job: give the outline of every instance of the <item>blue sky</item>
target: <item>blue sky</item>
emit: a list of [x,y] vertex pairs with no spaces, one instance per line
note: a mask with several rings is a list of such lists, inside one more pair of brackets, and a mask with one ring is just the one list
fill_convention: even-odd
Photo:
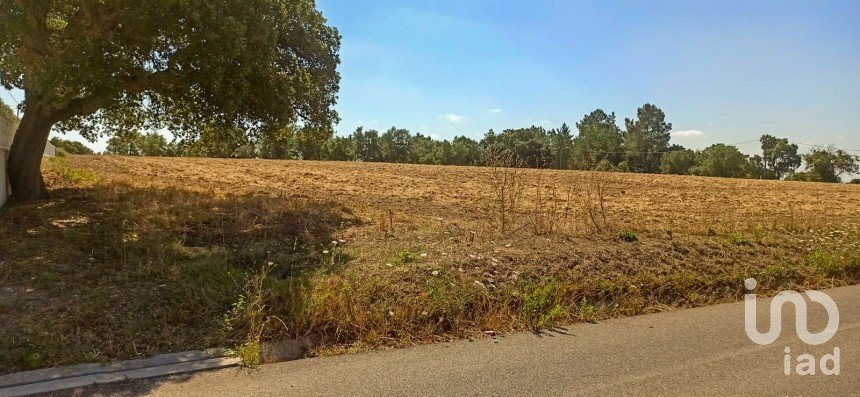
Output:
[[[382,130],[394,125],[441,138],[465,135],[479,139],[489,128],[498,130],[535,124],[553,128],[565,121],[572,125],[595,107],[617,112],[620,126],[642,103],[653,102],[665,111],[676,132],[674,142],[698,149],[715,142],[734,143],[758,138],[765,132],[803,143],[830,144],[849,149],[860,149],[860,2],[790,1],[654,1],[626,2],[604,1],[392,1],[318,0],[318,6],[343,36],[340,98],[337,108],[343,121],[336,127],[339,134],[348,134],[359,125]],[[744,144],[740,149],[754,153],[757,144]]]

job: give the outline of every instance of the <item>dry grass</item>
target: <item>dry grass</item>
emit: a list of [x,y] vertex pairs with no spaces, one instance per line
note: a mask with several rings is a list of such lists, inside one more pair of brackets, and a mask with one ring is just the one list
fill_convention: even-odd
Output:
[[[497,182],[507,169],[284,161],[133,158],[72,156],[44,167],[54,199],[49,203],[5,209],[0,217],[0,349],[0,372],[85,361],[118,359],[227,344],[254,353],[260,341],[312,335],[319,353],[411,344],[469,336],[484,330],[537,329],[574,321],[586,321],[736,300],[742,295],[742,279],[756,276],[761,290],[820,288],[857,282],[860,269],[860,188],[853,186],[627,174],[516,170],[515,188],[500,196]],[[510,203],[511,191],[517,195],[501,223],[499,203]]]

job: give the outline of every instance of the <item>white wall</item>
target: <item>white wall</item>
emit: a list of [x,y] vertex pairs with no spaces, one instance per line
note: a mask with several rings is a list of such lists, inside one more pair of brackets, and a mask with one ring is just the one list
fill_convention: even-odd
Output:
[[6,160],[8,156],[8,152],[4,149],[0,149],[0,208],[4,205],[7,199],[9,194],[8,189],[8,184],[6,176]]
[[6,171],[6,161],[8,157],[8,150],[11,145],[15,130],[15,125],[9,120],[4,119],[0,116],[0,206],[4,205],[8,197],[9,192]]

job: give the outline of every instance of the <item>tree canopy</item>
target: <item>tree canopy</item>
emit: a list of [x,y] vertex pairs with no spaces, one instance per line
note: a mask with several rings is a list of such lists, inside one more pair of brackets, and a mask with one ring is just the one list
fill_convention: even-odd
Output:
[[299,123],[327,131],[338,118],[333,106],[337,98],[340,37],[337,30],[329,25],[311,0],[121,0],[32,0],[5,2],[0,9],[0,86],[25,90],[24,113],[10,156],[10,180],[15,198],[23,201],[46,196],[37,166],[51,127],[56,124],[60,130],[76,130],[88,138],[146,128],[165,128],[188,140],[196,139],[209,126],[219,124],[236,127],[250,136],[275,126]]
[[70,154],[87,155],[94,154],[94,151],[82,143],[77,141],[68,140],[60,138],[55,137],[50,140],[51,144],[52,144],[58,149],[60,149]]
[[815,148],[803,156],[806,171],[794,179],[822,182],[840,182],[843,175],[860,173],[860,157],[851,154],[843,150],[831,147],[827,148]]
[[601,109],[596,109],[582,118],[576,125],[579,133],[573,143],[574,161],[578,169],[593,169],[596,165],[605,160],[612,164],[618,164],[623,157],[622,149],[624,141],[623,135],[616,123],[615,112],[608,114]]

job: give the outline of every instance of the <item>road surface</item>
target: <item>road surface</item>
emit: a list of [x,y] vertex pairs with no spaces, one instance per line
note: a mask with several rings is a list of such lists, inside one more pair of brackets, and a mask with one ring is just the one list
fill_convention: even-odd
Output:
[[[857,353],[860,348],[860,285],[825,291],[837,302],[840,313],[840,327],[834,338],[821,346],[807,346],[796,337],[793,311],[786,305],[781,336],[773,345],[759,346],[750,341],[745,334],[743,302],[606,321],[598,324],[579,324],[557,332],[540,335],[521,333],[493,340],[489,338],[352,355],[315,358],[262,366],[254,369],[231,369],[170,378],[99,386],[57,395],[69,395],[242,396],[474,396],[681,395],[758,396],[762,395],[857,396],[860,388]],[[808,352],[818,359],[840,347],[840,375],[825,376],[817,367],[815,376],[784,375],[785,347],[791,348],[792,359]],[[809,303],[810,332],[824,329],[826,314],[820,305]],[[769,300],[760,300],[759,305],[760,329],[766,331]]]

